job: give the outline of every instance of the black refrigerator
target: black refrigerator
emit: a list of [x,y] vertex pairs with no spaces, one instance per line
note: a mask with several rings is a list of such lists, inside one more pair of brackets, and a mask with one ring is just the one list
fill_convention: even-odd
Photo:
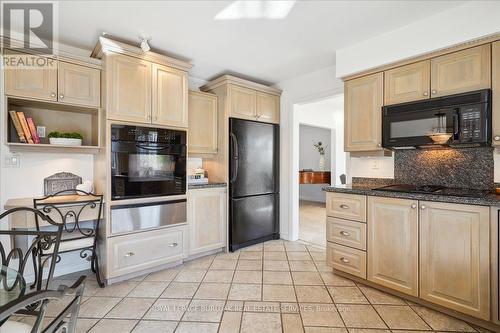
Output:
[[229,250],[234,252],[240,248],[259,243],[272,239],[279,239],[279,125],[264,123],[254,121],[230,118],[229,122],[229,181],[229,193],[230,197],[229,204]]

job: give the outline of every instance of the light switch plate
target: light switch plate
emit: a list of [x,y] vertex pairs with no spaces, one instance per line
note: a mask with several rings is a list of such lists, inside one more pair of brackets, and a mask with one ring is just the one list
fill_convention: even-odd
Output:
[[6,155],[4,159],[4,167],[9,168],[19,168],[20,166],[20,155],[16,153],[15,153],[6,154]]

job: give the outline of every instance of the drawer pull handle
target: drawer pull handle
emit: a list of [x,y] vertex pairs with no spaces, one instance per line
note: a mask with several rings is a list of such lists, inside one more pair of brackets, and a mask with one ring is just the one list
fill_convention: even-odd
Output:
[[125,257],[131,257],[135,255],[135,253],[131,252],[129,252],[125,254]]
[[179,246],[178,245],[178,243],[174,243],[176,242],[173,243],[168,246],[173,247]]
[[349,206],[345,204],[341,204],[340,207],[340,208],[345,209],[349,209]]
[[349,263],[350,262],[347,258],[343,257],[341,257],[340,260],[341,261],[344,263]]
[[344,236],[349,236],[352,235],[348,232],[344,231],[340,231],[340,234]]

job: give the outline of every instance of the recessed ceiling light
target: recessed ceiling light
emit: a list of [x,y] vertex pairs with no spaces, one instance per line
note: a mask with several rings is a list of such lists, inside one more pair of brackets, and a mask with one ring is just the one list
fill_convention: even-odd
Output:
[[275,1],[253,0],[238,0],[233,2],[221,11],[215,16],[215,20],[227,20],[250,19],[285,19],[293,7],[296,1]]

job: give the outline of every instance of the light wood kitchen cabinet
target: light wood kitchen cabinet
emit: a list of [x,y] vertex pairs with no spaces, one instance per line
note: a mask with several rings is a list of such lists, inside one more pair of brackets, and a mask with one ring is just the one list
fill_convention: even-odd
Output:
[[490,296],[489,231],[489,208],[484,206],[442,203],[420,201],[420,298],[478,318],[489,320],[490,316]]
[[229,91],[231,104],[230,109],[230,117],[241,118],[243,119],[254,120],[256,119],[257,111],[257,95],[256,91],[252,89],[246,88],[236,85],[230,85]]
[[490,44],[483,45],[445,55],[431,59],[431,97],[436,97],[490,88],[491,86],[491,48]]
[[267,93],[257,92],[256,99],[256,117],[258,121],[274,123],[279,123],[280,119],[280,97],[275,95],[269,94]]
[[152,80],[153,84],[152,95],[152,123],[158,125],[182,127],[188,127],[188,81],[187,72],[161,65],[153,64],[152,66],[153,73]]
[[151,94],[152,74],[151,76],[152,67],[151,63],[137,58],[115,54],[111,54],[106,58],[107,76],[107,105],[106,114],[108,119],[146,123],[151,123],[151,102],[152,98]]
[[360,222],[366,222],[366,195],[348,194],[342,193],[328,192],[326,195],[326,210],[327,216],[336,217],[336,218],[353,220]]
[[384,72],[384,101],[385,105],[397,104],[400,103],[426,99],[430,98],[430,61],[428,60],[423,61],[388,70]]
[[191,255],[222,248],[226,246],[227,223],[226,212],[226,188],[208,188],[206,189],[197,189],[188,191],[188,215],[187,215],[189,230],[189,254]]
[[492,44],[492,101],[493,99],[492,108],[492,141],[494,146],[500,145],[500,40]]
[[337,218],[327,217],[326,226],[326,235],[327,241],[354,248],[366,251],[366,224]]
[[414,296],[418,296],[418,201],[411,200],[368,196],[368,219],[367,223],[368,233],[368,250],[367,279],[380,285]]
[[189,153],[211,154],[216,154],[218,150],[217,101],[217,96],[213,94],[199,92],[193,91],[189,91],[188,107],[189,113],[188,120],[188,149]]
[[344,90],[345,108],[345,118],[344,123],[345,129],[345,151],[349,152],[362,151],[373,151],[381,149],[381,126],[383,99],[383,72],[370,75],[345,82]]
[[[50,101],[57,101],[57,61],[53,59],[53,66],[41,69],[23,68],[9,69],[5,69],[4,73],[5,77],[5,93],[8,95],[31,98]],[[16,52],[9,52],[9,55],[22,57],[23,54]],[[31,54],[29,58],[33,57]]]
[[326,260],[327,264],[336,269],[353,275],[361,278],[366,279],[366,252],[356,249],[333,243],[327,242],[326,255]]
[[58,67],[58,100],[61,102],[96,107],[100,107],[100,70],[93,68],[81,66],[65,62],[59,62]]

